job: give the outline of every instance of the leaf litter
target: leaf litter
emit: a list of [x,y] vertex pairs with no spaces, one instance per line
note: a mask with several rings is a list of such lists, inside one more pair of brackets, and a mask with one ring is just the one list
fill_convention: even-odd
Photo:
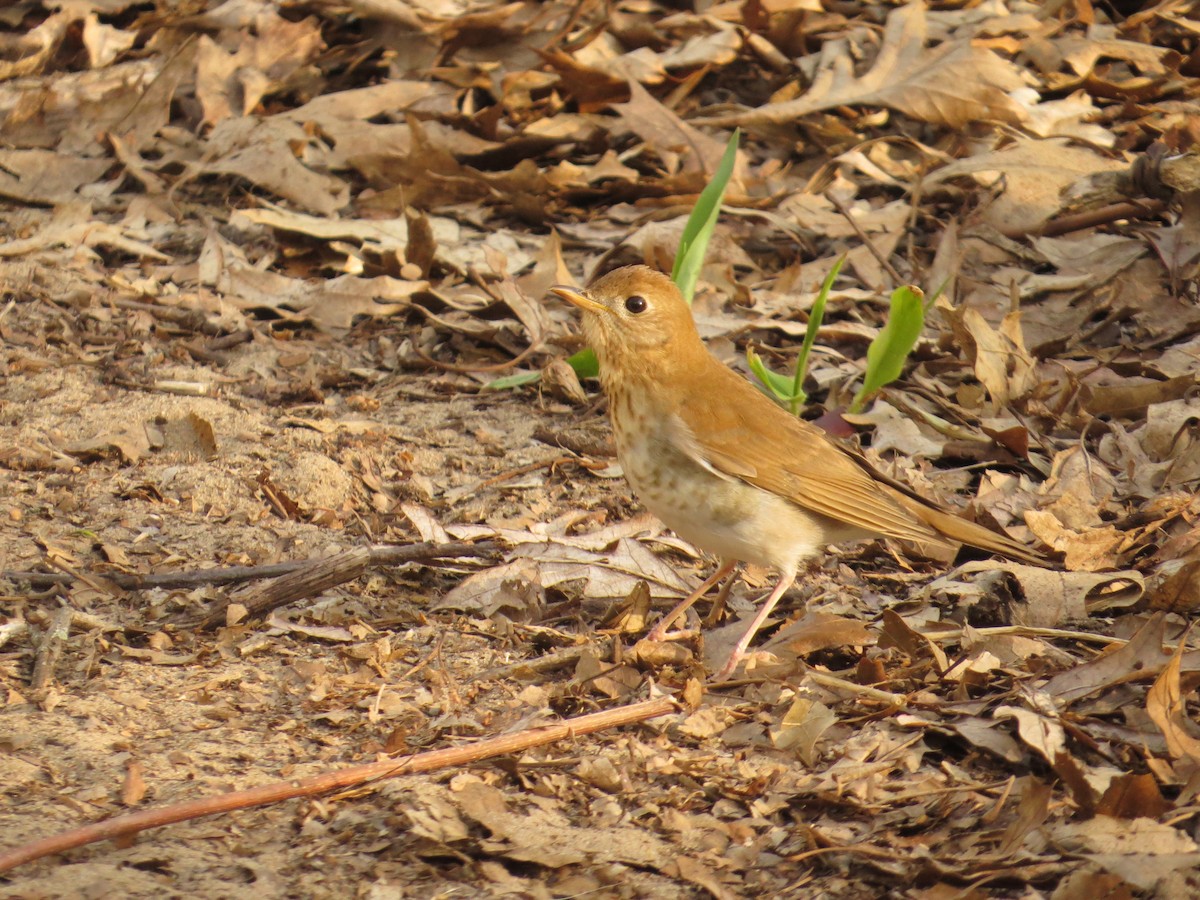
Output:
[[[207,4],[155,11],[123,2],[51,6],[28,0],[1,11],[0,301],[3,622],[5,846],[131,810],[517,730],[668,689],[692,704],[680,714],[437,775],[150,832],[132,846],[97,846],[14,870],[10,895],[228,893],[424,896],[453,892],[542,896],[1187,896],[1196,892],[1200,652],[1188,623],[1197,609],[1200,323],[1196,243],[1196,17],[1188,4],[1164,3],[1129,15],[1093,4],[922,5],[565,3]],[[696,320],[717,356],[734,364],[748,345],[782,368],[794,357],[818,285],[843,253],[849,264],[830,296],[805,389],[828,412],[848,406],[893,290],[910,280],[938,298],[902,377],[851,423],[872,462],[921,491],[1058,554],[1055,571],[993,561],[952,567],[877,542],[838,550],[815,566],[732,685],[702,688],[700,663],[741,627],[770,574],[750,567],[718,616],[668,645],[636,644],[656,613],[710,570],[701,554],[639,514],[621,480],[594,387],[561,361],[582,346],[570,314],[543,298],[547,287],[632,261],[670,269],[683,224],[735,125],[748,132],[698,284]],[[378,569],[258,620],[229,612],[216,632],[178,626],[229,599],[225,587],[122,589],[114,577],[326,558],[355,546],[420,542],[499,541],[504,558]]]

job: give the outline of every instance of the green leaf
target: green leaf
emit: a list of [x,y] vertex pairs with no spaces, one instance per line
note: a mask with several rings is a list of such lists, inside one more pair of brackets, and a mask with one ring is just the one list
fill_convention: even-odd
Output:
[[795,415],[802,407],[807,399],[807,394],[801,389],[796,393],[793,377],[773,372],[756,352],[748,348],[746,354],[747,362],[752,371],[759,379],[776,401],[785,406]]
[[598,360],[593,350],[588,347],[570,356],[567,361],[572,367],[579,378],[596,378],[599,373],[599,365]]
[[802,386],[807,373],[809,355],[822,322],[828,296],[846,258],[842,256],[834,265],[824,281],[811,309],[802,346],[797,358],[793,376],[784,376],[769,369],[762,360],[753,350],[748,348],[746,354],[747,364],[778,402],[788,407],[794,415],[799,414],[808,398]]
[[517,387],[538,381],[542,375],[539,371],[525,372],[517,373],[496,379],[486,384],[483,389],[499,390]]
[[[801,406],[808,397],[801,387],[807,372],[809,356],[822,322],[827,299],[834,283],[846,259],[844,254],[833,266],[823,283],[810,311],[805,334],[797,361],[794,375],[792,395],[802,397]],[[793,409],[793,413],[799,413],[799,408]]]
[[[570,356],[567,360],[579,378],[593,378],[598,376],[599,370],[598,361],[593,351],[588,347]],[[485,385],[485,389],[498,390],[517,387],[538,381],[542,375],[538,371],[517,373],[499,378]]]
[[848,410],[853,413],[861,411],[867,399],[882,387],[897,379],[923,328],[924,322],[924,294],[914,286],[901,286],[891,294],[891,307],[886,325],[871,343],[867,352],[867,367],[862,386],[856,394]]
[[685,299],[690,305],[703,263],[707,248],[718,218],[725,189],[733,173],[740,136],[740,129],[735,129],[712,178],[701,193],[686,223],[675,258],[671,277],[680,289]]

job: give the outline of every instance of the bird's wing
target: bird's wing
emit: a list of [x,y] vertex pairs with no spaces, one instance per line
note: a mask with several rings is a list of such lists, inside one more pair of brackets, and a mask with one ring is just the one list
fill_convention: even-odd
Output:
[[943,542],[941,535],[912,512],[866,470],[814,426],[785,412],[734,372],[722,366],[706,367],[704,383],[692,382],[679,399],[675,443],[700,464],[724,476],[736,478],[789,499],[801,507],[870,532],[904,540]]

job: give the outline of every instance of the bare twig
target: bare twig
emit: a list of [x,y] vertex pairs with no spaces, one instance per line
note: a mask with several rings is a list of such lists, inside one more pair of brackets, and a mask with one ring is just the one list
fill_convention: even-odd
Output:
[[[1095,643],[1106,645],[1127,643],[1123,639],[1097,633],[1063,629],[1020,625],[981,627],[972,630],[974,635],[979,638],[1011,635],[1033,637],[1041,637]],[[932,629],[922,633],[930,640],[940,643],[954,643],[961,640],[965,631],[961,627],[947,629]]]
[[825,672],[820,672],[810,668],[804,672],[804,676],[820,686],[837,691],[846,691],[864,698],[878,701],[898,709],[908,708],[908,700],[905,696],[856,683]]
[[466,365],[443,362],[429,356],[417,347],[413,347],[413,352],[426,363],[441,370],[464,374],[500,372],[515,368],[520,365],[540,349],[540,345],[535,344],[527,347],[516,356],[509,360],[499,363],[491,364]]
[[1115,203],[1099,208],[1057,217],[1045,223],[1036,233],[1045,236],[1057,236],[1095,227],[1124,219],[1145,219],[1160,214],[1168,204],[1158,200],[1143,200]]
[[554,430],[544,427],[539,427],[533,432],[534,439],[546,444],[564,449],[585,457],[612,459],[616,454],[615,445],[611,437],[606,434],[599,436],[587,433],[572,432],[567,430]]
[[73,611],[70,607],[64,606],[57,611],[52,618],[49,626],[43,636],[36,656],[30,686],[34,693],[45,691],[54,679],[56,667],[68,640]]
[[224,330],[220,325],[209,321],[204,311],[197,309],[189,309],[118,298],[114,298],[107,301],[116,308],[149,313],[160,319],[167,321],[189,332],[199,332],[212,336],[220,336]]
[[273,610],[297,601],[319,595],[325,591],[358,578],[367,570],[370,560],[370,551],[366,548],[355,548],[326,558],[311,561],[302,568],[273,580],[251,586],[238,593],[221,599],[214,604],[199,622],[191,623],[201,628],[208,629],[224,624],[229,606],[236,603],[245,608],[245,617],[257,618]]
[[[369,567],[462,556],[479,556],[480,544],[454,543],[438,545],[426,543],[401,547],[355,548],[326,558],[308,561],[298,568],[269,582],[250,587],[238,594],[221,600],[199,621],[190,624],[203,628],[213,628],[223,623],[230,602],[244,606],[248,617],[259,617],[272,610],[318,594],[360,577]],[[424,549],[415,556],[413,552],[418,546]]]
[[886,258],[852,215],[849,210],[831,191],[825,195],[854,230],[860,239],[874,257],[893,280],[893,284],[897,286],[906,284],[907,280],[901,277],[890,261]]
[[575,456],[559,456],[514,468],[482,480],[474,484],[460,487],[446,493],[448,502],[453,503],[464,497],[473,495],[481,491],[503,483],[508,480],[546,468],[553,469],[561,465],[581,461]]
[[[186,589],[209,585],[221,586],[287,575],[310,566],[313,560],[298,560],[267,565],[226,567],[179,572],[139,575],[133,574],[103,573],[104,580],[123,590],[172,589]],[[428,542],[399,546],[374,546],[370,548],[369,566],[391,566],[409,563],[430,563],[445,559],[481,557],[492,558],[502,549],[498,543],[481,541],[476,543],[456,542],[437,544]],[[13,582],[26,582],[37,589],[70,584],[82,578],[82,574],[8,571],[0,573],[0,577]]]
[[577,663],[585,653],[591,652],[602,659],[612,652],[612,638],[558,649],[533,659],[525,659],[509,664],[488,669],[478,676],[478,680],[501,680],[528,677],[535,674],[542,674]]
[[660,698],[578,717],[556,725],[541,726],[459,747],[431,751],[399,760],[385,760],[297,780],[293,779],[117,817],[51,836],[0,853],[0,873],[41,858],[103,840],[129,837],[147,829],[222,813],[268,805],[296,798],[316,796],[398,776],[464,766],[487,759],[517,753],[563,740],[636,723],[675,712],[677,705],[671,698]]

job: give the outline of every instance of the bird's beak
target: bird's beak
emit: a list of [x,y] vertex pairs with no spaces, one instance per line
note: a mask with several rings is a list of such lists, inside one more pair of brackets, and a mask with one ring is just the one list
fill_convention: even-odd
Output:
[[591,298],[585,293],[573,287],[564,285],[555,285],[549,288],[549,292],[588,312],[601,313],[607,313],[607,307]]

